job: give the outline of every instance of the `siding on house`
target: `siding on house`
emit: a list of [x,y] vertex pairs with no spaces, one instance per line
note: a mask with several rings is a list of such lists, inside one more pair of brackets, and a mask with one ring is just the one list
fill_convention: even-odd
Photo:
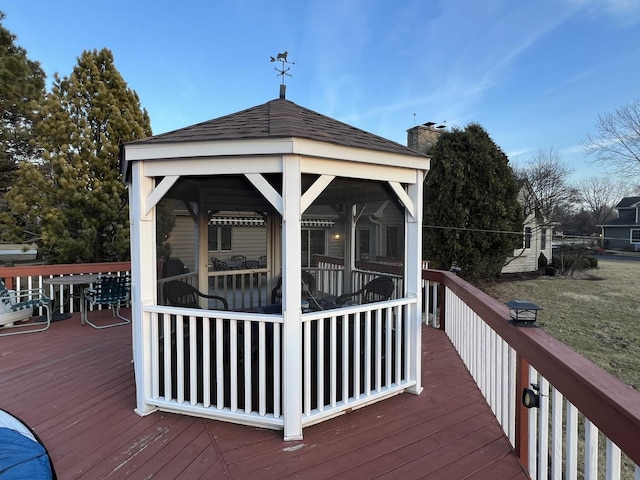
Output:
[[186,213],[176,212],[176,222],[174,227],[168,238],[168,242],[171,246],[171,257],[180,259],[190,271],[194,271],[195,267],[195,225],[190,216]]
[[[513,256],[507,259],[506,265],[502,268],[502,273],[517,273],[532,272],[538,270],[538,262],[541,254],[543,253],[549,263],[552,259],[552,246],[553,224],[548,221],[540,211],[535,194],[527,181],[521,181],[518,200],[522,206],[525,217],[523,228],[523,232],[522,247],[514,249]],[[530,231],[529,245],[526,245],[526,234]]]
[[[502,273],[519,273],[530,272],[538,270],[538,261],[541,253],[543,253],[549,263],[552,258],[552,246],[551,242],[553,229],[547,225],[539,222],[535,215],[529,215],[525,221],[524,226],[526,230],[527,227],[531,228],[531,236],[529,248],[524,248],[524,232],[523,235],[523,247],[518,249],[514,249],[513,256],[507,259],[507,265],[502,269]],[[543,231],[546,232],[545,245],[544,250],[542,247],[542,241]]]

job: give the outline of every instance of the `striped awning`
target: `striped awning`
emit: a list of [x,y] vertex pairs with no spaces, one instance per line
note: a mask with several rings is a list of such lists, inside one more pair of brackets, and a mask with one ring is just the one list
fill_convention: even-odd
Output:
[[[209,225],[224,226],[252,226],[265,227],[266,223],[264,219],[257,217],[238,217],[214,216],[209,219]],[[334,225],[334,221],[326,219],[303,219],[301,223],[303,228],[329,228]]]
[[302,223],[302,227],[310,228],[311,227],[323,227],[328,228],[333,226],[334,225],[334,221],[332,220],[320,219],[303,219],[301,223]]
[[214,217],[209,218],[209,225],[226,226],[260,226],[262,227],[267,226],[265,220],[259,217]]

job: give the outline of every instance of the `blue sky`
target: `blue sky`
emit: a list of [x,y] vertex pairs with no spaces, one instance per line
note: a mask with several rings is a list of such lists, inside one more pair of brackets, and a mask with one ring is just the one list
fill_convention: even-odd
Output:
[[17,43],[27,49],[29,57],[40,62],[51,80],[54,72],[68,76],[82,51],[107,47],[114,53],[116,66],[150,114],[154,134],[161,133],[245,109],[277,98],[280,80],[269,58],[287,49],[293,77],[287,79],[287,98],[297,104],[406,145],[406,129],[429,120],[462,127],[472,122],[480,123],[516,166],[525,164],[539,149],[556,151],[574,173],[573,180],[603,172],[584,154],[581,144],[594,129],[597,114],[609,112],[640,97],[640,1],[636,0],[375,0],[215,0],[86,2],[78,0],[10,0],[0,7],[6,15],[4,26],[18,36]]

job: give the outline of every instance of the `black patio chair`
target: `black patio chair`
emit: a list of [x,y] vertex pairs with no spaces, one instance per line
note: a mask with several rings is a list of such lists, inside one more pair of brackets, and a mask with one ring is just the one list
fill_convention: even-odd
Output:
[[212,258],[212,262],[213,270],[216,271],[225,271],[229,270],[228,264],[224,261],[220,260],[216,258]]
[[341,306],[345,304],[351,299],[357,304],[361,304],[387,300],[391,299],[395,286],[392,277],[377,277],[363,286],[360,290],[352,293],[347,293],[339,296],[336,300],[336,305]]
[[[301,297],[304,299],[310,299],[313,297],[315,289],[315,278],[310,272],[303,270],[301,273]],[[277,302],[281,302],[282,294],[281,290],[282,284],[282,277],[280,277],[276,285],[272,290],[272,299],[271,303],[274,304]]]
[[255,269],[260,268],[260,265],[258,260],[245,260],[242,265],[242,269]]
[[228,303],[225,298],[217,295],[208,295],[201,292],[191,285],[180,281],[170,281],[164,284],[164,299],[172,306],[187,308],[201,308],[198,301],[198,297],[216,300],[221,303],[223,307],[221,310],[228,310]]

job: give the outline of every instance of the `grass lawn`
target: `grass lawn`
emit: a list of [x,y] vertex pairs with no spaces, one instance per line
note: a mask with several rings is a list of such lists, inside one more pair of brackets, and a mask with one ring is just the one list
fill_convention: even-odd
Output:
[[538,316],[538,325],[573,349],[636,389],[640,389],[640,300],[639,296],[640,276],[640,262],[601,260],[597,269],[592,269],[582,273],[579,278],[569,278],[541,276],[530,279],[515,279],[479,286],[485,292],[502,302],[514,299],[531,301],[544,309]]

